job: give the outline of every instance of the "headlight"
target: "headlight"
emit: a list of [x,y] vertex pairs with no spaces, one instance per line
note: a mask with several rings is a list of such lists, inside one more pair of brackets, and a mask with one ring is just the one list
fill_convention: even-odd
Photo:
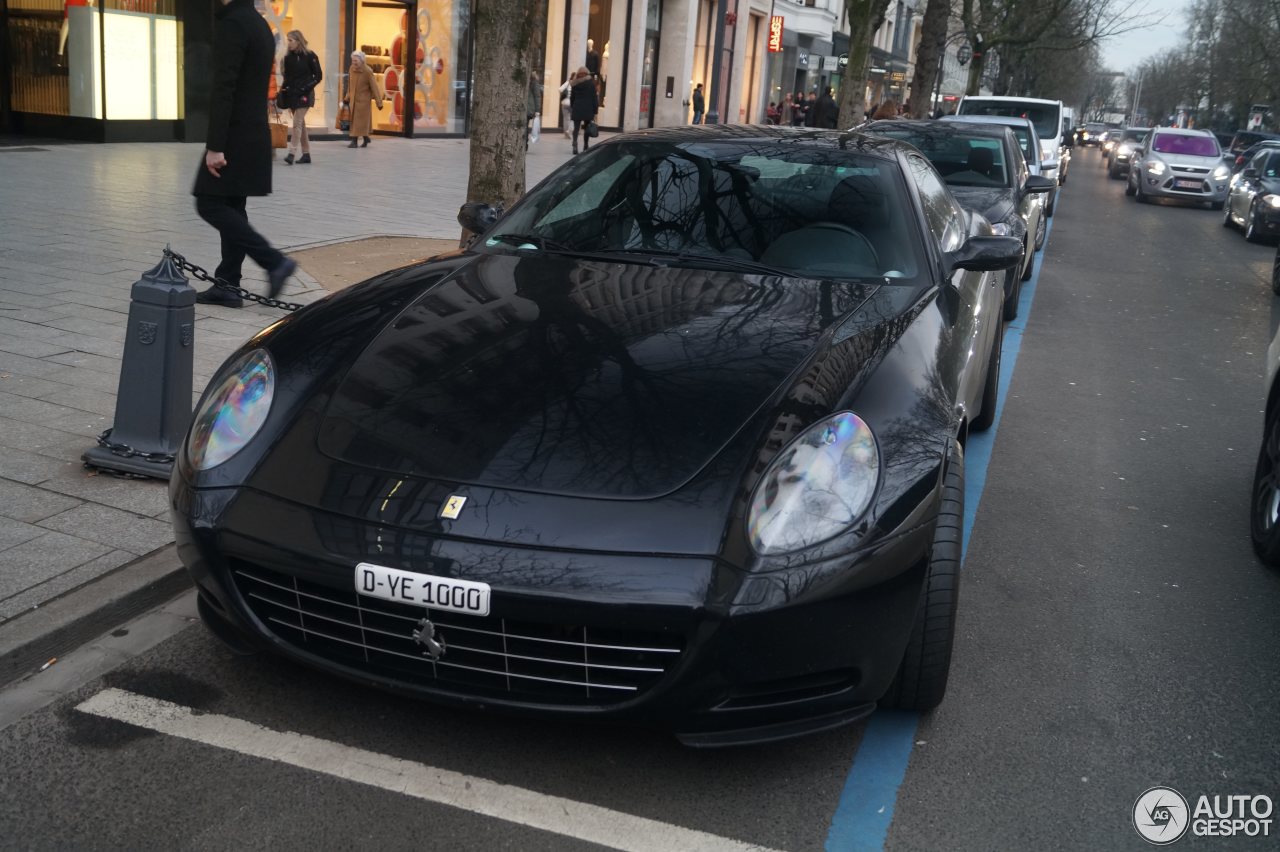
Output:
[[748,516],[749,532],[754,549],[761,554],[785,553],[811,546],[831,538],[853,525],[869,506],[874,495],[880,471],[880,461],[875,438],[867,424],[851,412],[841,412],[815,424],[781,451],[765,472],[752,497]]
[[1225,180],[1230,176],[1231,172],[1230,168],[1224,164],[1221,164],[1213,171],[1213,178],[1216,180]]
[[1147,162],[1147,170],[1154,175],[1161,175],[1165,173],[1166,167],[1162,161],[1156,160]]
[[227,461],[246,445],[262,427],[270,410],[274,391],[274,368],[266,350],[258,349],[245,354],[229,371],[197,412],[188,439],[187,451],[188,457],[197,470],[207,470]]
[[1263,202],[1274,208],[1280,208],[1280,195],[1268,194],[1263,197]]
[[1127,156],[1132,153],[1132,146],[1125,144],[1121,144],[1117,149],[1117,154]]
[[1011,230],[1008,224],[1004,222],[999,222],[991,224],[993,234],[1000,236],[1007,236],[1010,234]]

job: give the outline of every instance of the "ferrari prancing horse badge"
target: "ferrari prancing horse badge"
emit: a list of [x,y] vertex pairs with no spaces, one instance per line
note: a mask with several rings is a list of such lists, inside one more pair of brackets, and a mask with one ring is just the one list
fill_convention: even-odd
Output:
[[440,514],[442,518],[449,519],[457,519],[462,509],[466,502],[467,498],[463,496],[452,495],[447,500],[442,509]]

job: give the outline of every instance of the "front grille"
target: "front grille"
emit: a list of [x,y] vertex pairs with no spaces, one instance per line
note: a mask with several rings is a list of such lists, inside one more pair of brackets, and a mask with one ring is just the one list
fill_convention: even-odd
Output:
[[1175,172],[1187,174],[1200,175],[1209,174],[1211,170],[1207,168],[1179,165],[1172,166],[1172,171]]
[[[233,559],[231,569],[238,590],[254,614],[278,637],[298,648],[325,659],[414,686],[434,686],[460,693],[544,703],[600,705],[630,700],[655,683],[674,664],[683,647],[678,635],[582,625],[518,621],[495,616],[479,617],[400,604],[329,587]],[[411,636],[425,615],[445,644],[445,652],[434,661]]]

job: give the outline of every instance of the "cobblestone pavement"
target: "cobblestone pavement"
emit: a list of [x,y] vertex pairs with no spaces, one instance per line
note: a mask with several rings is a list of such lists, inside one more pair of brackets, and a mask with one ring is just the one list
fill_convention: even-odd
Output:
[[[216,233],[197,217],[189,191],[203,147],[189,144],[109,144],[0,149],[0,624],[172,541],[163,482],[118,479],[84,470],[79,457],[112,422],[131,287],[141,273],[158,263],[165,243],[210,270],[219,259]],[[249,201],[249,216],[257,228],[282,250],[373,235],[457,236],[456,212],[465,197],[470,143],[459,139],[375,139],[368,149],[348,149],[345,142],[314,142],[311,165],[289,167],[277,160],[273,196]],[[193,387],[200,391],[226,356],[279,313],[250,305],[238,310],[197,305]],[[530,186],[570,157],[569,142],[557,134],[546,134],[528,156]],[[305,303],[325,294],[314,280],[304,275],[286,288],[284,298]],[[244,286],[262,291],[266,276],[247,260]]]

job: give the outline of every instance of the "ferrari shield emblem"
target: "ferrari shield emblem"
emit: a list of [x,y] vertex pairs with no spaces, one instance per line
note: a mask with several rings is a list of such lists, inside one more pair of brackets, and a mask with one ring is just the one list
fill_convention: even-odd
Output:
[[446,519],[454,519],[458,518],[464,505],[465,505],[467,498],[463,496],[453,495],[448,498],[441,511],[440,516]]

